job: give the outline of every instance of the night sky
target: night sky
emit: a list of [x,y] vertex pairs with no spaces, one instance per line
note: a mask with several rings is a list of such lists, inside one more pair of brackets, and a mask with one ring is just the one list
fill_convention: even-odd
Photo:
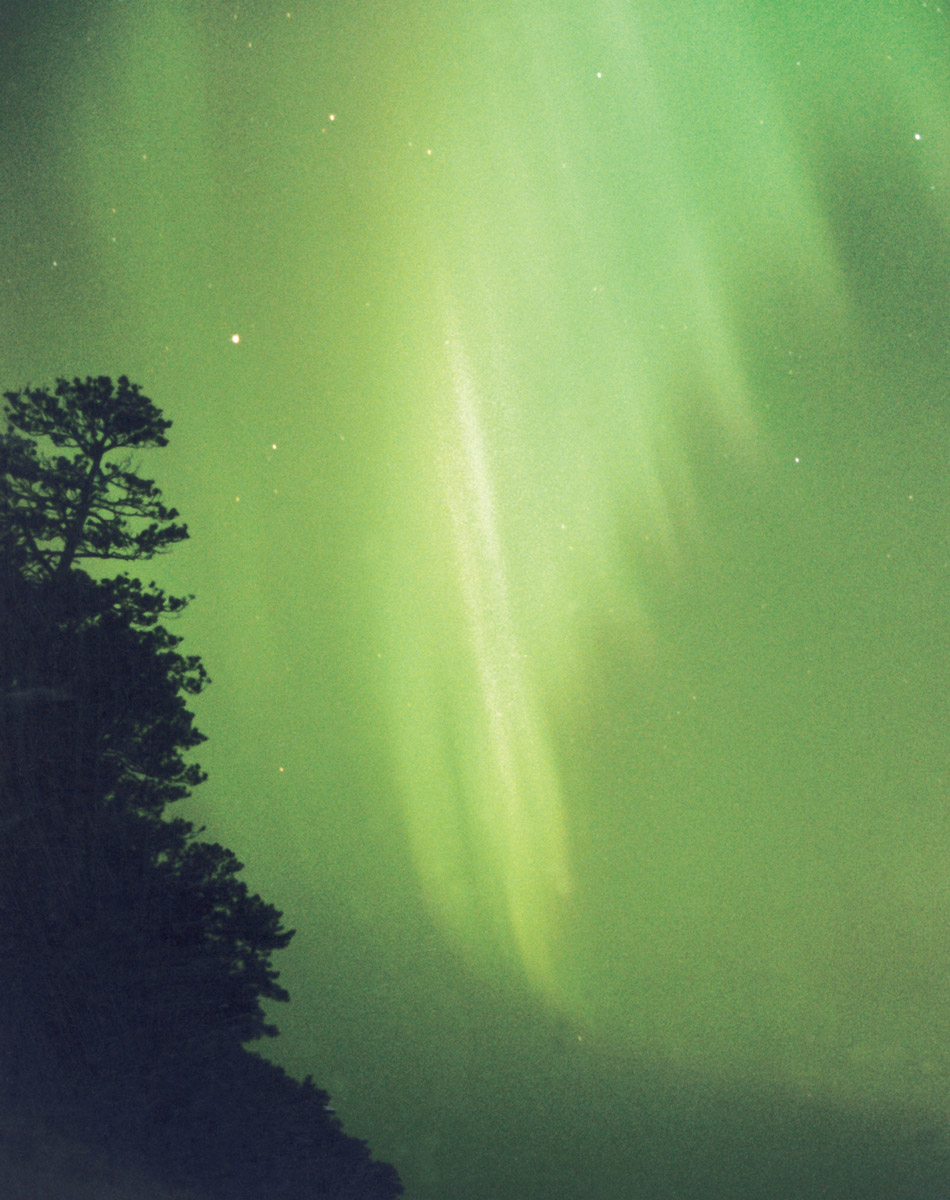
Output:
[[265,1052],[329,1091],[346,1129],[399,1169],[410,1200],[863,1195],[852,1174],[877,1154],[911,1190],[867,1194],[935,1197],[950,1095],[950,542],[950,17],[934,2],[786,0],[324,0],[288,8],[268,3],[21,0],[0,5],[0,383],[6,390],[85,374],[128,374],[174,422],[168,447],[138,460],[188,522],[192,539],[142,572],[194,602],[175,628],[215,682],[195,704],[209,779],[180,810],[247,863],[244,877],[299,933],[276,961],[293,1000],[271,1012],[283,1033]]

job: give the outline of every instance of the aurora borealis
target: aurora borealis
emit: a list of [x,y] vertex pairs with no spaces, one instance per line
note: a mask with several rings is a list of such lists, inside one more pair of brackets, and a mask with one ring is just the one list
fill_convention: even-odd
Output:
[[[334,0],[289,8],[262,3],[56,3],[3,7],[2,334],[3,388],[86,374],[129,374],[174,422],[168,446],[143,465],[189,524],[191,541],[151,565],[162,588],[197,597],[177,627],[215,682],[195,704],[209,778],[186,810],[246,863],[246,878],[299,932],[277,963],[292,997],[268,1054],[329,1090],[346,1129],[399,1169],[410,1199],[822,1195],[868,1195],[847,1174],[870,1121],[895,1131],[895,1195],[937,1196],[950,1078],[950,755],[947,714],[950,420],[950,27],[940,4],[684,3]],[[803,1129],[833,1130],[821,1153]]]

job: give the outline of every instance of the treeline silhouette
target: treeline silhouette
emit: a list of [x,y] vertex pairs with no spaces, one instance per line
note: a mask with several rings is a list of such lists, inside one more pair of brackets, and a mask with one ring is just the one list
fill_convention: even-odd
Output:
[[189,535],[152,481],[136,475],[129,455],[147,447],[164,447],[170,422],[128,378],[98,377],[6,393],[0,437],[0,915],[0,1103],[28,1112],[173,1186],[186,1186],[210,1197],[285,1200],[383,1200],[403,1193],[395,1168],[373,1160],[364,1142],[346,1135],[310,1076],[301,1083],[244,1045],[278,1033],[265,1019],[262,1000],[287,1001],[270,958],[292,940],[279,911],[247,890],[234,852],[200,838],[205,831],[165,811],[206,778],[187,755],[203,741],[186,702],[209,682],[200,659],[179,652],[180,639],[163,625],[188,603],[125,573],[97,579],[79,565],[84,561],[137,562],[169,549]]

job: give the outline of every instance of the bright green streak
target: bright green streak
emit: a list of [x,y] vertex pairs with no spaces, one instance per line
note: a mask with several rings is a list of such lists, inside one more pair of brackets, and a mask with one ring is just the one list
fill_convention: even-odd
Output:
[[[193,529],[190,546],[161,564],[161,584],[198,595],[185,631],[217,682],[200,709],[212,779],[194,810],[247,861],[250,880],[304,931],[287,958],[294,1013],[279,1016],[295,1063],[316,1052],[379,1154],[412,1134],[391,1129],[383,1076],[426,1103],[404,1047],[416,1038],[429,1072],[468,1086],[472,1060],[456,1061],[466,970],[500,990],[527,987],[541,1023],[553,1014],[613,1049],[860,1103],[908,1100],[940,1112],[948,1083],[948,784],[946,684],[946,281],[950,257],[947,19],[933,10],[881,3],[857,14],[794,5],[640,6],[623,3],[400,5],[360,1],[285,13],[253,5],[205,16],[115,11],[78,59],[67,36],[48,51],[61,79],[54,113],[23,120],[20,174],[48,161],[50,200],[7,197],[7,219],[43,234],[20,239],[2,318],[11,336],[5,387],[62,373],[127,372],[175,419],[174,442],[154,471]],[[367,999],[376,976],[358,950],[394,965],[387,1004]],[[506,1018],[475,1003],[467,1034]],[[352,1026],[335,1040],[325,1002]]]

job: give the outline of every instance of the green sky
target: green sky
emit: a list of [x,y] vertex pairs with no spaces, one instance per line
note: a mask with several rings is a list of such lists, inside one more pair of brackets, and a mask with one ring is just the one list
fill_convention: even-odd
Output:
[[[209,779],[186,809],[247,863],[246,879],[300,931],[279,965],[293,998],[269,1053],[329,1089],[346,1128],[399,1168],[411,1199],[783,1195],[751,1175],[795,1160],[789,1114],[819,1110],[845,1131],[874,1118],[912,1130],[925,1177],[930,1126],[945,1130],[950,1064],[950,752],[947,714],[950,418],[950,26],[940,4],[722,0],[719,4],[617,0],[331,0],[56,3],[1,8],[0,359],[6,389],[87,373],[129,374],[174,422],[170,446],[141,464],[188,521],[193,536],[147,576],[197,598],[178,627],[215,682],[197,704]],[[763,1096],[775,1120],[765,1149]]]

